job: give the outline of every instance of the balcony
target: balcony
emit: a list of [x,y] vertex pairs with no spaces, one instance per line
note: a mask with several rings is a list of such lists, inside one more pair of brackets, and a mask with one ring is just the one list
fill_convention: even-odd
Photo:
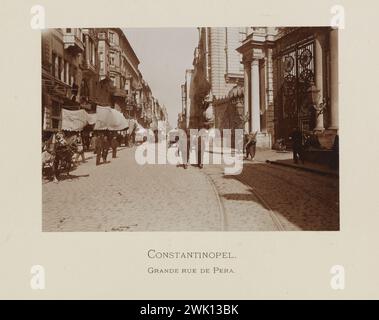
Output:
[[73,54],[77,54],[83,52],[84,50],[84,46],[81,40],[74,34],[64,34],[63,36],[64,48],[73,53]]
[[115,72],[120,73],[121,71],[119,66],[109,64],[111,65],[109,65],[109,69],[111,72]]
[[86,58],[80,66],[85,76],[86,75],[96,75],[97,73],[97,67],[93,65],[88,61],[87,62]]
[[123,89],[118,88],[114,87],[111,90],[112,95],[116,97],[126,97],[127,95],[126,91]]

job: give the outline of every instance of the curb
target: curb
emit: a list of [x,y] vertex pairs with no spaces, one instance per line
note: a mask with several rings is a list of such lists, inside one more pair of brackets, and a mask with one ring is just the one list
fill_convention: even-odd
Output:
[[291,168],[300,170],[314,173],[322,175],[330,176],[339,178],[339,174],[337,173],[324,171],[312,168],[306,167],[300,167],[295,165],[284,163],[280,163],[276,161],[266,160],[266,163],[282,166],[289,167]]

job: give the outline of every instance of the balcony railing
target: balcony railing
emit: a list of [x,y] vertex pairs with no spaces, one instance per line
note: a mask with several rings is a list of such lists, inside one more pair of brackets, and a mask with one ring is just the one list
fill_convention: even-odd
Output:
[[110,63],[109,68],[110,72],[111,71],[120,73],[121,72],[120,70],[120,66],[112,65]]
[[85,58],[84,61],[80,64],[82,65],[80,65],[84,73],[89,72],[95,74],[97,73],[97,67],[93,65],[88,61]]
[[114,87],[111,91],[113,96],[122,97],[126,97],[127,95],[126,91],[123,89],[118,88]]
[[63,37],[64,44],[64,48],[67,49],[73,50],[79,53],[84,51],[84,46],[82,42],[76,35],[72,34],[64,34]]

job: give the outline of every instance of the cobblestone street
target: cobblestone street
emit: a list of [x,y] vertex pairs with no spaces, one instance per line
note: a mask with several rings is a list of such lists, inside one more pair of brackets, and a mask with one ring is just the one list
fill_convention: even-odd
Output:
[[71,172],[71,177],[62,180],[57,184],[45,181],[43,185],[43,231],[237,231],[315,230],[339,230],[338,178],[267,164],[261,161],[246,161],[241,174],[224,176],[224,165],[210,165],[201,170],[191,165],[187,170],[173,165],[138,165],[134,158],[134,149],[122,148],[118,153],[118,157],[105,164],[96,167],[94,155],[86,152],[87,162]]
[[134,149],[124,148],[118,152],[118,158],[114,159],[109,158],[110,162],[96,167],[94,154],[85,153],[92,158],[71,173],[72,178],[63,180],[58,183],[48,182],[43,185],[43,231],[216,231],[221,229],[221,218],[217,198],[208,179],[200,172],[194,168],[184,169],[171,165],[137,165],[134,156]]

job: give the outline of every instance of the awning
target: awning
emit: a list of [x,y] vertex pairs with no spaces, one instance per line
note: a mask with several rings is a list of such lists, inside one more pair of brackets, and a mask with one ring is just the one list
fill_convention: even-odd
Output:
[[97,114],[95,113],[90,113],[92,114],[87,114],[88,122],[91,126],[92,125],[96,124]]
[[114,131],[123,130],[129,127],[129,121],[124,117],[122,113],[110,107],[105,107],[97,106],[96,113],[96,121],[95,125],[94,130],[112,130]]
[[84,110],[72,110],[62,109],[62,130],[73,131],[81,131],[88,123],[88,115],[86,111]]

